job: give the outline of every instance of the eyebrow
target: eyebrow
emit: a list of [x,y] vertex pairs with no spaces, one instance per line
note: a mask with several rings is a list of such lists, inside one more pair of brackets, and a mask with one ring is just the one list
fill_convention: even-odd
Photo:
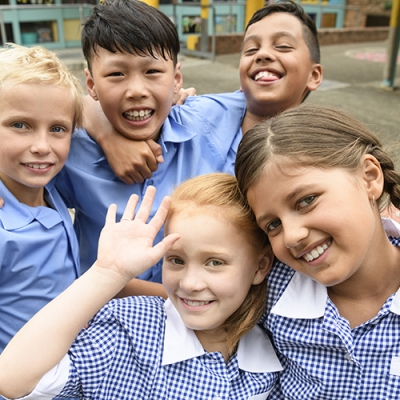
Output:
[[[272,34],[272,38],[275,39],[282,37],[289,37],[295,40],[296,40],[296,36],[291,32],[287,31],[280,31]],[[262,37],[259,35],[251,35],[244,39],[242,46],[249,41],[254,40],[261,40]]]
[[[301,193],[306,192],[314,188],[316,186],[313,184],[305,184],[297,187],[285,197],[285,202],[291,202],[294,198],[298,197]],[[268,214],[264,214],[257,218],[257,224],[261,226],[261,222],[270,218]]]

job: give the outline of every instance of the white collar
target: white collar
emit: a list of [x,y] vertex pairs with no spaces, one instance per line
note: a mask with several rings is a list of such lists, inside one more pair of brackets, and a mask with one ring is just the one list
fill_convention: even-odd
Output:
[[[166,322],[162,365],[172,364],[200,356],[206,353],[194,332],[185,326],[178,312],[170,300],[168,299],[164,305],[167,317]],[[259,373],[280,371],[282,368],[269,339],[259,326],[255,326],[251,331],[240,340],[237,353],[239,368],[251,372]]]
[[[290,318],[303,319],[316,319],[324,316],[327,298],[327,288],[321,284],[296,271],[287,287],[278,301],[271,309],[271,313]],[[400,224],[393,220],[386,218],[382,218],[382,223],[386,233],[389,236],[400,237]],[[392,312],[400,315],[400,288],[396,293],[390,308]]]

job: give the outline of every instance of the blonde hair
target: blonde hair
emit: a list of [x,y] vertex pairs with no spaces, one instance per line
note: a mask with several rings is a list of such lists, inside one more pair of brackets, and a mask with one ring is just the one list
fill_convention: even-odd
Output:
[[[172,203],[167,217],[166,226],[171,217],[178,213],[184,212],[189,207],[219,207],[221,215],[226,216],[243,234],[243,238],[253,245],[256,250],[262,251],[268,244],[268,240],[264,232],[258,227],[253,213],[239,190],[236,179],[231,175],[223,173],[212,173],[193,178],[180,185],[171,195]],[[265,308],[267,283],[265,279],[262,283],[250,287],[248,294],[241,306],[225,321],[223,328],[228,332],[227,341],[229,354],[233,353],[241,337],[250,331],[260,319]]]
[[238,150],[235,167],[235,172],[241,192],[246,196],[248,189],[256,183],[261,176],[267,163],[274,162],[274,156],[285,156],[295,163],[304,166],[309,166],[326,169],[331,168],[341,168],[353,171],[357,170],[366,153],[374,156],[380,164],[384,177],[384,184],[383,193],[377,201],[381,210],[387,206],[390,200],[396,208],[400,208],[400,175],[395,171],[393,161],[383,148],[378,138],[357,120],[346,113],[333,108],[311,105],[302,105],[283,112],[275,117],[260,123],[246,133],[243,138]]
[[4,48],[0,49],[0,90],[6,86],[8,87],[20,84],[32,83],[35,84],[51,84],[69,90],[75,104],[75,111],[74,126],[81,126],[83,115],[83,91],[79,81],[58,58],[56,54],[40,46],[35,46],[29,48],[10,43]]

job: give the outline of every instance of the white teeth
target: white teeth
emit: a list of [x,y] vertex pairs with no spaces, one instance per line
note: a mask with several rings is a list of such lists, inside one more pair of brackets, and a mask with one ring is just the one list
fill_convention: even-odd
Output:
[[190,306],[198,307],[201,306],[211,303],[208,301],[195,301],[187,300],[183,299],[184,302]]
[[24,164],[31,168],[36,169],[44,169],[49,167],[51,165],[49,164],[31,164],[27,163],[29,164]]
[[146,109],[148,110],[143,110],[137,111],[137,110],[126,112],[125,115],[128,119],[135,121],[143,120],[147,118],[152,114],[152,110],[150,109]]
[[330,243],[325,243],[321,246],[318,246],[310,252],[303,255],[303,258],[307,261],[311,261],[317,258],[324,253],[327,248],[329,247]]
[[269,76],[273,76],[275,77],[278,75],[269,72],[267,71],[262,71],[258,73],[257,73],[255,77],[254,76],[254,80],[256,80],[256,81],[263,77]]

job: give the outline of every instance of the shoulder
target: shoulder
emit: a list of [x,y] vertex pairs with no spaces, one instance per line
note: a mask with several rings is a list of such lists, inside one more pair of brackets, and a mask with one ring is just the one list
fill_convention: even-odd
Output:
[[163,298],[154,296],[134,296],[125,298],[112,300],[97,314],[94,320],[96,322],[103,320],[111,320],[121,325],[131,334],[137,335],[138,333],[143,334],[158,330],[164,326],[165,318],[165,311],[164,307],[165,301]]
[[246,105],[245,98],[243,92],[228,92],[230,93],[210,94],[189,97],[185,103],[185,104],[181,106],[183,109],[188,108],[198,108],[205,111],[211,111],[216,108],[220,110],[222,109],[228,111],[240,110],[244,110]]
[[278,260],[276,260],[271,271],[267,277],[268,283],[267,305],[266,314],[268,314],[272,307],[279,299],[293,277],[295,273],[293,269]]
[[79,158],[82,158],[82,154],[84,154],[84,161],[89,157],[93,157],[98,158],[99,156],[104,154],[101,148],[94,139],[93,140],[84,128],[76,128],[73,133],[71,142],[71,146],[69,156],[67,162],[76,156],[79,156]]
[[[237,116],[239,113],[240,119],[246,108],[245,98],[243,92],[234,92],[230,93],[214,94],[206,95],[192,96],[188,97],[183,105],[172,107],[170,115],[176,119],[178,123],[181,119],[188,115],[198,116],[199,117],[206,120],[211,120],[214,118],[223,118]],[[221,114],[222,111],[225,114]]]

